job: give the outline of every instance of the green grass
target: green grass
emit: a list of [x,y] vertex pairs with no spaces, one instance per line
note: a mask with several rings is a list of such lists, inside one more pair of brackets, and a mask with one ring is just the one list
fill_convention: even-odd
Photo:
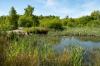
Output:
[[100,37],[100,28],[93,27],[95,28],[87,27],[76,27],[72,28],[68,27],[66,28],[62,31],[51,31],[47,34],[51,35],[51,34],[55,35],[64,36],[87,36]]
[[[100,65],[99,61],[100,62],[99,58],[100,54],[100,50],[99,49],[95,49],[91,50],[91,49],[88,50],[89,52],[85,49],[80,46],[79,46],[76,44],[69,46],[63,50],[64,51],[60,54],[57,54],[52,47],[54,45],[59,43],[60,41],[60,36],[57,35],[62,35],[64,32],[58,31],[60,32],[56,31],[55,33],[51,32],[48,33],[48,35],[39,35],[35,34],[27,36],[22,37],[18,36],[16,41],[16,37],[13,37],[13,41],[12,39],[7,39],[6,33],[5,35],[0,35],[0,56],[2,56],[2,58],[0,62],[3,62],[0,64],[7,66],[84,66],[86,62],[83,61],[83,60],[88,58],[84,57],[85,56],[85,52],[89,53],[90,53],[89,58],[90,56],[89,61],[91,63],[87,63],[92,65],[95,66],[100,66]],[[88,27],[87,29],[85,28],[83,29],[83,28],[78,29],[80,28],[67,28],[65,31],[64,29],[66,35],[66,31],[70,33],[70,32],[72,33],[76,33],[76,34],[80,32],[81,34],[85,34],[83,33],[85,31],[89,31],[91,34],[96,31],[96,34],[99,35],[99,31],[96,30],[100,30],[96,28],[92,29],[94,30],[92,32]],[[82,29],[84,30],[80,30]],[[80,31],[84,31],[82,32]],[[78,30],[75,30],[76,29]],[[3,49],[5,50],[2,50]]]

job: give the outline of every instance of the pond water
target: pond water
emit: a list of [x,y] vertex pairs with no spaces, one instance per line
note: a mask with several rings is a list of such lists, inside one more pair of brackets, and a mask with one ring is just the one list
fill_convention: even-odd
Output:
[[96,38],[86,37],[65,37],[67,36],[63,37],[65,36],[61,37],[61,38],[58,44],[54,45],[55,50],[60,51],[62,50],[63,52],[64,48],[65,48],[70,45],[78,45],[83,47],[84,48],[100,48],[100,38]]

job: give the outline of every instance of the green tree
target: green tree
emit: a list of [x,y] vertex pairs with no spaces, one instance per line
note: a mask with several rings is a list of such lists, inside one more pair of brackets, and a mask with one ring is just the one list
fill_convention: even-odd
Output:
[[9,20],[11,27],[11,29],[17,29],[18,27],[18,16],[16,11],[14,7],[11,7],[11,9],[9,13]]
[[93,11],[91,14],[91,18],[92,16],[95,20],[98,19],[100,20],[100,11]]
[[28,16],[32,16],[34,9],[32,6],[28,5],[28,7],[23,10],[25,10],[25,14],[23,15]]
[[67,17],[63,19],[62,22],[64,26],[73,27],[74,27],[78,24],[77,23],[74,18],[69,18]]
[[22,15],[19,19],[18,23],[20,27],[29,27],[36,26],[40,23],[39,22],[37,17],[33,15],[34,8],[32,6],[28,5],[28,7],[24,9],[25,11],[24,15]]

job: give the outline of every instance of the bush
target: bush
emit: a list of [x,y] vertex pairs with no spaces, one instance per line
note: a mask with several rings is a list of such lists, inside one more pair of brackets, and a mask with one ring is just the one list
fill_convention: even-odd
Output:
[[40,34],[47,34],[48,33],[48,29],[41,27],[34,27],[30,28],[26,28],[23,30],[29,34],[31,33]]
[[40,26],[53,29],[58,30],[62,30],[63,28],[62,24],[59,19],[43,19],[41,20],[40,21]]
[[61,23],[59,22],[53,22],[49,24],[51,25],[47,26],[52,29],[58,30],[62,30],[63,28]]
[[33,25],[33,17],[29,16],[31,17],[21,16],[19,19],[18,23],[20,27],[32,27]]

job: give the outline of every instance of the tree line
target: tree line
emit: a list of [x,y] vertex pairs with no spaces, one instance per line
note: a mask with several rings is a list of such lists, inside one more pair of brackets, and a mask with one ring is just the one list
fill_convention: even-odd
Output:
[[82,16],[78,18],[71,18],[68,16],[62,19],[59,18],[61,17],[52,15],[48,16],[44,16],[40,15],[42,16],[37,16],[33,14],[34,10],[34,7],[33,7],[29,5],[23,10],[25,11],[23,15],[21,15],[17,14],[17,12],[14,7],[11,7],[10,12],[9,10],[9,15],[5,16],[0,16],[0,29],[13,30],[18,29],[18,27],[42,27],[54,29],[63,29],[65,27],[83,27],[85,26],[89,27],[87,26],[92,27],[100,27],[99,24],[100,26],[100,11],[93,11],[90,15],[84,16]]

